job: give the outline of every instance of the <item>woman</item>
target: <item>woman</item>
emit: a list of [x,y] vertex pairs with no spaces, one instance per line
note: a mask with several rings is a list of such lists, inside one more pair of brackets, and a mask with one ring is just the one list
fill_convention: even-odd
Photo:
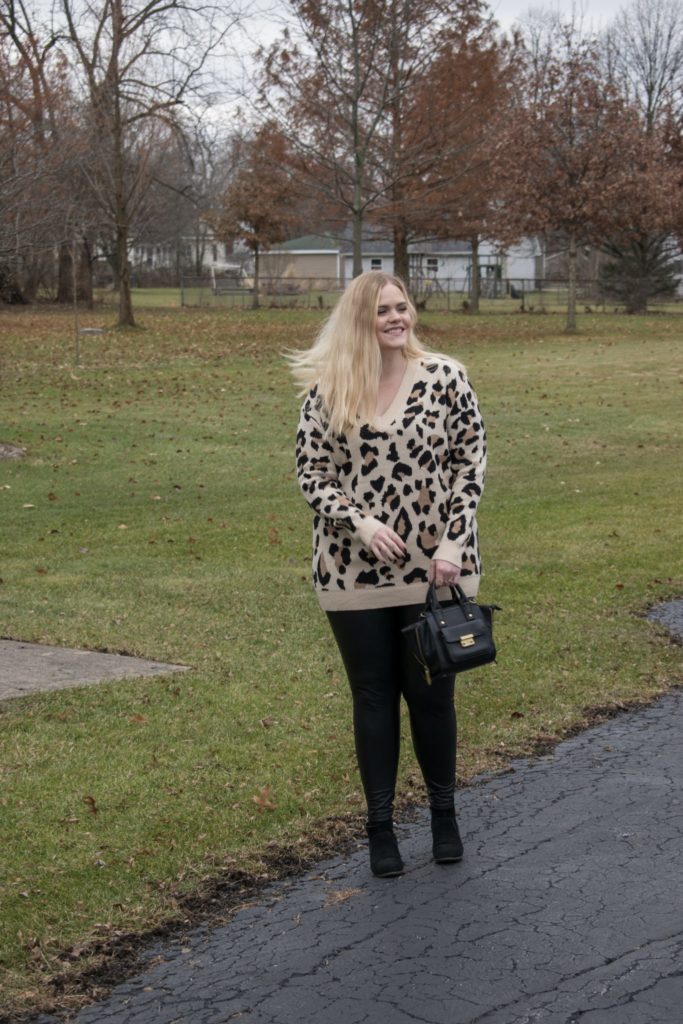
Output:
[[294,354],[291,367],[307,395],[302,407],[297,438],[297,472],[302,492],[314,511],[313,582],[322,608],[326,611],[343,660],[352,692],[356,752],[368,808],[367,826],[372,872],[385,878],[404,871],[393,828],[393,807],[399,755],[399,715],[401,694],[408,705],[414,749],[429,793],[434,859],[440,863],[460,861],[463,851],[454,809],[456,734],[454,679],[429,686],[402,627],[415,621],[424,604],[428,582],[440,587],[458,583],[469,596],[476,595],[480,572],[475,514],[483,486],[486,452],[485,435],[475,396],[459,363],[420,348],[414,333],[416,315],[401,279],[372,270],[352,280],[309,351]]

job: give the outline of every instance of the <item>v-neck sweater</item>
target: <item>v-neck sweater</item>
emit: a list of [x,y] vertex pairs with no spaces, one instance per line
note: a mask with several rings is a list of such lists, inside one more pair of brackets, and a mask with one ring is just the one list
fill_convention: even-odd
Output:
[[[329,432],[324,405],[314,386],[302,405],[297,438],[297,474],[303,494],[315,512],[313,527],[313,583],[323,610],[350,610],[423,603],[426,594],[429,564],[434,557],[462,567],[461,586],[469,596],[477,595],[480,573],[476,512],[483,488],[486,462],[486,438],[476,396],[461,366],[446,358],[429,354],[409,361],[399,388],[385,412],[336,436]],[[382,525],[389,525],[406,544],[406,556],[401,563],[381,563],[368,549],[373,536]]]

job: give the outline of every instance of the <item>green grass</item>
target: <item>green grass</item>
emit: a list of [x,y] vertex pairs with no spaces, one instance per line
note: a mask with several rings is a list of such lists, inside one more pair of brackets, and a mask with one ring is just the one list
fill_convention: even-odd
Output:
[[[309,343],[320,320],[316,312],[156,310],[141,314],[141,328],[83,338],[80,366],[73,366],[73,327],[68,313],[31,309],[0,314],[3,408],[1,440],[28,448],[24,461],[0,463],[1,539],[0,634],[6,637],[126,652],[191,665],[185,675],[113,683],[22,698],[0,704],[2,963],[5,1007],[51,1006],[51,976],[83,966],[59,958],[59,953],[125,929],[140,929],[178,914],[182,896],[233,870],[272,875],[281,849],[307,851],[338,815],[357,823],[363,811],[350,727],[350,703],[338,654],[309,585],[310,514],[295,485],[292,448],[298,404],[279,353],[288,346]],[[427,314],[424,342],[463,359],[478,390],[490,435],[490,470],[480,521],[486,573],[481,596],[505,607],[497,622],[500,662],[459,680],[460,775],[463,780],[589,721],[591,709],[650,699],[676,682],[679,653],[641,613],[651,603],[679,593],[681,478],[677,430],[683,374],[677,318],[581,317],[581,335],[566,339],[561,317],[461,317]],[[417,770],[406,742],[400,784],[402,793],[420,795]],[[83,320],[102,324],[102,310]]]

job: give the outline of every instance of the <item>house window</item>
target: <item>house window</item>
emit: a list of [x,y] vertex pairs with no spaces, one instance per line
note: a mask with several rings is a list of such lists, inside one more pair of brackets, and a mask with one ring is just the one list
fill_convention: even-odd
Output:
[[212,260],[215,264],[216,263],[218,259],[218,248],[216,244],[212,244]]
[[437,275],[439,267],[439,262],[438,257],[426,257],[426,270],[428,275]]
[[370,270],[382,270],[382,258],[371,258],[370,265]]

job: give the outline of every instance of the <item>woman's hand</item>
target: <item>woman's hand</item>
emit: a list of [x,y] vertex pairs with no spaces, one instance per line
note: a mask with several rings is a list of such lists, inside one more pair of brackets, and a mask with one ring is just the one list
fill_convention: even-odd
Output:
[[433,559],[430,563],[428,571],[428,583],[434,582],[438,588],[443,586],[454,585],[458,583],[461,575],[461,567],[444,560]]
[[369,546],[370,552],[380,561],[386,563],[392,563],[404,560],[407,549],[406,546],[398,534],[388,526],[382,526],[373,535]]

